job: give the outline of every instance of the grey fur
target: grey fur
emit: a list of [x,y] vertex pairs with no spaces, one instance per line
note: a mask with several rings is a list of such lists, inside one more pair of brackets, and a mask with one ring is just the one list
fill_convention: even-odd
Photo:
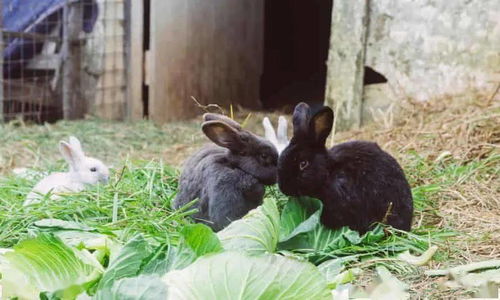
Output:
[[228,122],[225,117],[207,113],[204,117],[205,121],[202,126],[204,133],[215,143],[219,145],[207,145],[188,159],[184,165],[179,184],[179,191],[173,203],[173,207],[177,209],[185,205],[195,199],[199,199],[196,205],[198,212],[192,216],[196,221],[205,223],[217,231],[227,226],[230,222],[241,218],[250,210],[261,204],[264,194],[264,185],[276,184],[278,153],[272,144],[266,140],[242,129],[235,121]]

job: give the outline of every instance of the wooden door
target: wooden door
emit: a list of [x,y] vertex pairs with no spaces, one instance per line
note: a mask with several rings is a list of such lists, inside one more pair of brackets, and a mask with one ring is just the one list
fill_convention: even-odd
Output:
[[149,117],[159,123],[184,119],[194,116],[202,112],[190,97],[195,97],[201,104],[217,104],[227,109],[230,104],[251,108],[259,107],[259,83],[262,70],[264,0],[151,0],[150,51],[148,62],[149,102]]

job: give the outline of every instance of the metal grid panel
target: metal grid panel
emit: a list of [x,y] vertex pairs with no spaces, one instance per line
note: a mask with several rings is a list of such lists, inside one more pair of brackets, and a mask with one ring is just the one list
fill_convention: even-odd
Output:
[[[64,117],[82,116],[87,113],[110,118],[122,118],[125,85],[124,48],[125,33],[124,26],[124,0],[0,0],[2,11],[1,27],[2,31],[1,45],[3,76],[0,91],[0,118],[8,121],[19,118],[36,122],[55,121]],[[76,114],[67,113],[78,109]]]

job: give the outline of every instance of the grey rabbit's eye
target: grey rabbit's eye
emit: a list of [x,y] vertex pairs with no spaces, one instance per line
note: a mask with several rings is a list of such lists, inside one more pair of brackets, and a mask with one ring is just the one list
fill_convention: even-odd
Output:
[[96,172],[97,170],[97,168],[95,167],[93,167],[91,168],[90,169],[91,172]]
[[300,170],[303,170],[308,167],[309,163],[308,161],[301,161],[299,165]]

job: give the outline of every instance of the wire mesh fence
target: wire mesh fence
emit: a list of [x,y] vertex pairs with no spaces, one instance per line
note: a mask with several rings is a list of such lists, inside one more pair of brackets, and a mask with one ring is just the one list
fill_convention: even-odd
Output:
[[120,113],[123,108],[111,105],[118,102],[114,99],[123,98],[125,86],[125,70],[124,66],[125,50],[124,8],[125,0],[0,0],[2,13],[0,21],[1,33],[1,55],[2,74],[0,92],[0,120],[8,121],[19,118],[36,122],[55,121],[63,118],[74,119],[83,117],[87,113],[99,114],[101,108],[110,110],[103,113]]

